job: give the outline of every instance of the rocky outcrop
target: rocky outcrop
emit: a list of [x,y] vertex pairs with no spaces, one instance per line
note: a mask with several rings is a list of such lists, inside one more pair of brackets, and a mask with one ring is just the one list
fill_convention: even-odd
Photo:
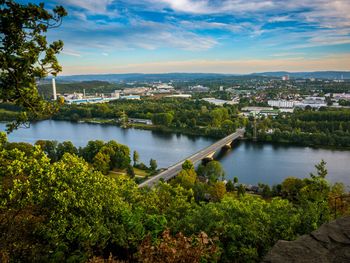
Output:
[[301,236],[301,237],[294,241],[278,241],[272,249],[267,255],[263,261],[265,263],[298,263],[309,262],[314,263],[350,263],[350,217],[343,217],[329,223],[324,224],[317,230],[308,235]]

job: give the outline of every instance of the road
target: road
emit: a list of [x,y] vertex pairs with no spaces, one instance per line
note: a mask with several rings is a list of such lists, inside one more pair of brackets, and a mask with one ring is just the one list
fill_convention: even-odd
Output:
[[157,183],[161,179],[167,181],[176,176],[182,169],[182,165],[185,160],[190,160],[194,164],[202,160],[207,157],[211,154],[217,151],[226,145],[231,143],[235,140],[244,135],[245,129],[237,129],[236,133],[231,134],[226,137],[207,147],[190,156],[179,162],[169,167],[165,170],[157,175],[140,184],[139,188],[147,186],[151,187]]

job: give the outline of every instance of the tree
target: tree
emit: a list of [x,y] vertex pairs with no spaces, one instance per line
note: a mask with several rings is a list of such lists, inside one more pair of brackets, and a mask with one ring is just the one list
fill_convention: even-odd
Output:
[[207,178],[210,182],[215,182],[220,179],[223,179],[225,175],[224,169],[220,163],[221,162],[215,161],[211,161],[204,167],[203,176]]
[[157,164],[156,160],[152,159],[150,159],[150,169],[154,172],[155,172],[157,168]]
[[81,150],[81,154],[82,156],[87,162],[92,163],[93,159],[95,156],[101,149],[104,145],[104,142],[100,140],[97,140],[93,141],[89,141],[87,145]]
[[241,184],[238,186],[237,195],[240,196],[244,196],[246,192],[246,191],[245,187]]
[[236,128],[236,124],[230,120],[226,120],[222,122],[221,127],[225,133],[225,134],[229,134],[235,132]]
[[123,169],[127,168],[130,164],[131,160],[130,159],[130,150],[127,146],[120,144],[113,140],[110,140],[105,146],[109,148],[110,149],[111,167],[115,167],[118,168]]
[[152,122],[157,125],[171,126],[170,125],[175,117],[170,113],[156,113],[158,114],[154,114],[152,118]]
[[65,141],[63,142],[58,144],[57,147],[57,158],[60,160],[65,153],[77,154],[78,152],[77,148],[75,147],[71,141]]
[[211,199],[211,200],[215,201],[219,201],[225,196],[226,192],[226,188],[224,182],[219,181],[217,182],[216,182],[211,185],[209,193],[210,193]]
[[182,165],[182,169],[185,170],[190,170],[194,169],[194,167],[193,163],[189,160],[185,160],[185,161]]
[[185,189],[189,189],[193,188],[197,178],[197,175],[194,169],[189,169],[185,170],[185,169],[181,171],[180,172],[172,181],[173,186],[174,185],[178,184],[185,188]]
[[98,152],[93,159],[93,163],[92,163],[95,168],[99,171],[106,175],[107,175],[110,170],[110,158],[108,155],[101,152]]
[[136,166],[139,161],[139,155],[137,151],[135,150],[133,153],[133,158],[134,166]]
[[127,168],[127,173],[130,177],[131,178],[135,178],[135,173],[133,168],[130,164]]
[[233,192],[235,190],[234,183],[230,180],[229,180],[226,185],[226,191],[229,192]]
[[57,146],[58,142],[57,141],[43,140],[38,140],[35,144],[35,145],[39,145],[41,148],[47,155],[51,160],[51,162],[55,162],[58,160],[57,153]]
[[67,15],[65,9],[61,6],[56,6],[51,13],[45,9],[43,3],[38,5],[31,3],[27,5],[19,4],[12,0],[0,0],[0,37],[1,41],[0,46],[0,99],[4,101],[12,102],[20,106],[25,110],[16,121],[7,127],[11,131],[27,121],[44,115],[51,114],[54,110],[53,106],[43,101],[38,92],[36,84],[37,80],[47,76],[51,73],[54,77],[61,71],[61,67],[58,63],[56,56],[63,48],[63,41],[56,41],[50,44],[48,43],[45,35],[48,29],[58,27],[61,23],[63,17]]
[[328,170],[326,168],[326,162],[323,160],[322,159],[320,163],[315,165],[315,167],[317,171],[317,175],[315,175],[312,173],[310,173],[311,178],[317,178],[315,177],[325,178],[327,176],[328,172]]
[[[132,211],[130,205],[125,200],[133,200],[132,196],[137,186],[129,180],[121,182],[104,176],[99,172],[93,171],[86,162],[76,156],[66,153],[59,162],[52,164],[40,148],[36,148],[33,156],[25,156],[22,152],[15,150],[6,151],[0,146],[0,164],[6,162],[7,166],[0,165],[0,178],[12,183],[5,186],[0,183],[0,233],[0,255],[7,255],[11,262],[85,262],[93,255],[93,251],[102,251],[107,246],[126,247],[131,246],[135,240],[141,241],[144,236],[144,230],[137,211]],[[17,183],[13,183],[16,179]]]

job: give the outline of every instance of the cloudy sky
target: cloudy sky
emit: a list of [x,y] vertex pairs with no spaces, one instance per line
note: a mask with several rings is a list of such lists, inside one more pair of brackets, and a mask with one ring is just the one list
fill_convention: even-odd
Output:
[[350,0],[54,0],[36,1],[18,0],[22,3],[35,2],[33,3],[45,2],[45,7],[51,8],[58,4],[64,6],[70,14],[65,18],[62,27],[49,32],[49,40],[62,39],[66,45],[59,59],[64,68],[63,75],[98,73],[122,73],[139,72],[144,73],[189,72],[242,73],[286,70],[291,71],[350,70]]

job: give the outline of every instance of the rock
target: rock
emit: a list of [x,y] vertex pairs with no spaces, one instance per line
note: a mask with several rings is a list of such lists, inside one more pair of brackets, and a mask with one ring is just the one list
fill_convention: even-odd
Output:
[[306,262],[315,263],[350,263],[350,217],[343,217],[329,223],[324,224],[317,230],[308,235],[304,235],[293,241],[287,241],[279,240],[263,260],[264,263],[302,263]]

